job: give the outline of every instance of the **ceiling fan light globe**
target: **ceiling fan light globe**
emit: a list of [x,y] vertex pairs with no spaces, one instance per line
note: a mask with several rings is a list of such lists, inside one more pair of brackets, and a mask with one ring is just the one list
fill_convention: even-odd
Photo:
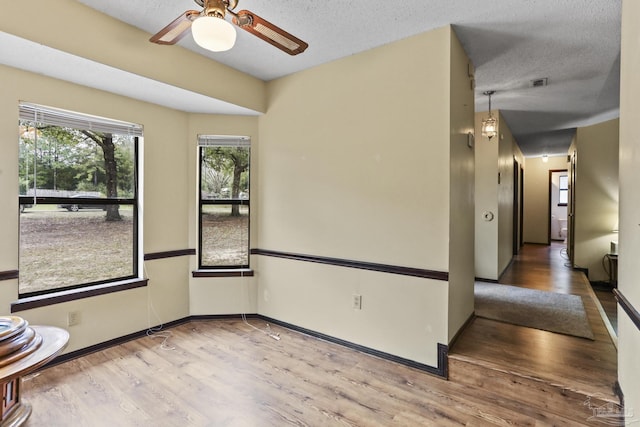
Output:
[[234,46],[236,39],[236,32],[233,26],[222,18],[211,16],[203,16],[196,19],[192,24],[192,35],[196,43],[203,48],[215,52],[220,52],[229,50]]

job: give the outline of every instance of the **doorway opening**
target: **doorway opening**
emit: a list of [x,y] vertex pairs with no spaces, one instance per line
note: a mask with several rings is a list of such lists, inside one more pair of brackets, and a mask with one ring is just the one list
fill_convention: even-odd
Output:
[[515,157],[514,156],[513,181],[513,221],[512,254],[517,255],[524,243],[523,240],[523,234],[524,212],[523,207],[524,203],[523,199],[524,195],[524,170]]
[[560,170],[549,170],[549,216],[548,239],[550,244],[553,241],[566,243],[568,236],[568,215],[569,187],[569,178],[567,168]]

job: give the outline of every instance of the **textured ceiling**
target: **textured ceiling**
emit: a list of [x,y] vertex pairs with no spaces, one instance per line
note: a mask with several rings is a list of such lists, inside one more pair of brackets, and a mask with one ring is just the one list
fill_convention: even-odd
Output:
[[[618,117],[621,0],[493,0],[482,2],[475,0],[407,0],[403,1],[355,0],[348,2],[333,0],[313,1],[291,0],[240,0],[237,10],[248,9],[308,42],[310,47],[302,54],[291,57],[243,31],[239,31],[235,48],[225,53],[212,53],[197,47],[189,35],[180,42],[181,46],[264,80],[270,80],[448,24],[452,25],[476,68],[476,111],[487,111],[488,101],[482,91],[495,90],[491,106],[501,111],[526,156],[565,154],[575,128]],[[153,34],[186,10],[201,8],[192,0],[78,0],[86,5]],[[548,87],[530,88],[531,80],[548,77]]]

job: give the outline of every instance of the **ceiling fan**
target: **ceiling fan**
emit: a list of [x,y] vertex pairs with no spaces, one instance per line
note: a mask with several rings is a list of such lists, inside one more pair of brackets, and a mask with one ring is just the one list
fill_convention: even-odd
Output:
[[152,43],[163,44],[175,44],[187,34],[187,30],[191,28],[194,39],[200,46],[213,51],[222,51],[230,49],[235,42],[236,33],[232,25],[224,19],[227,12],[231,15],[233,24],[291,55],[296,55],[302,52],[308,47],[307,43],[260,17],[252,12],[245,10],[234,12],[239,0],[193,0],[204,9],[200,10],[187,10],[177,18],[149,39]]

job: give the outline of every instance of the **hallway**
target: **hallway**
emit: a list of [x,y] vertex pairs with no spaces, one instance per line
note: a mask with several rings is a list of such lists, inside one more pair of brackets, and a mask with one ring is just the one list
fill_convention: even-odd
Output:
[[[513,384],[528,382],[528,391],[532,392],[531,399],[539,398],[535,393],[555,389],[561,399],[573,394],[573,401],[564,404],[576,406],[590,398],[597,398],[604,402],[619,402],[614,390],[617,378],[617,351],[612,341],[595,302],[595,296],[584,274],[564,266],[568,262],[561,254],[562,244],[555,243],[551,245],[525,245],[501,278],[500,283],[553,292],[580,295],[583,300],[588,318],[595,336],[594,341],[495,321],[477,317],[472,320],[449,350],[450,380],[484,386],[494,385],[501,396],[509,397],[509,393],[519,394],[524,391]],[[545,407],[555,398],[547,396],[541,406]]]

